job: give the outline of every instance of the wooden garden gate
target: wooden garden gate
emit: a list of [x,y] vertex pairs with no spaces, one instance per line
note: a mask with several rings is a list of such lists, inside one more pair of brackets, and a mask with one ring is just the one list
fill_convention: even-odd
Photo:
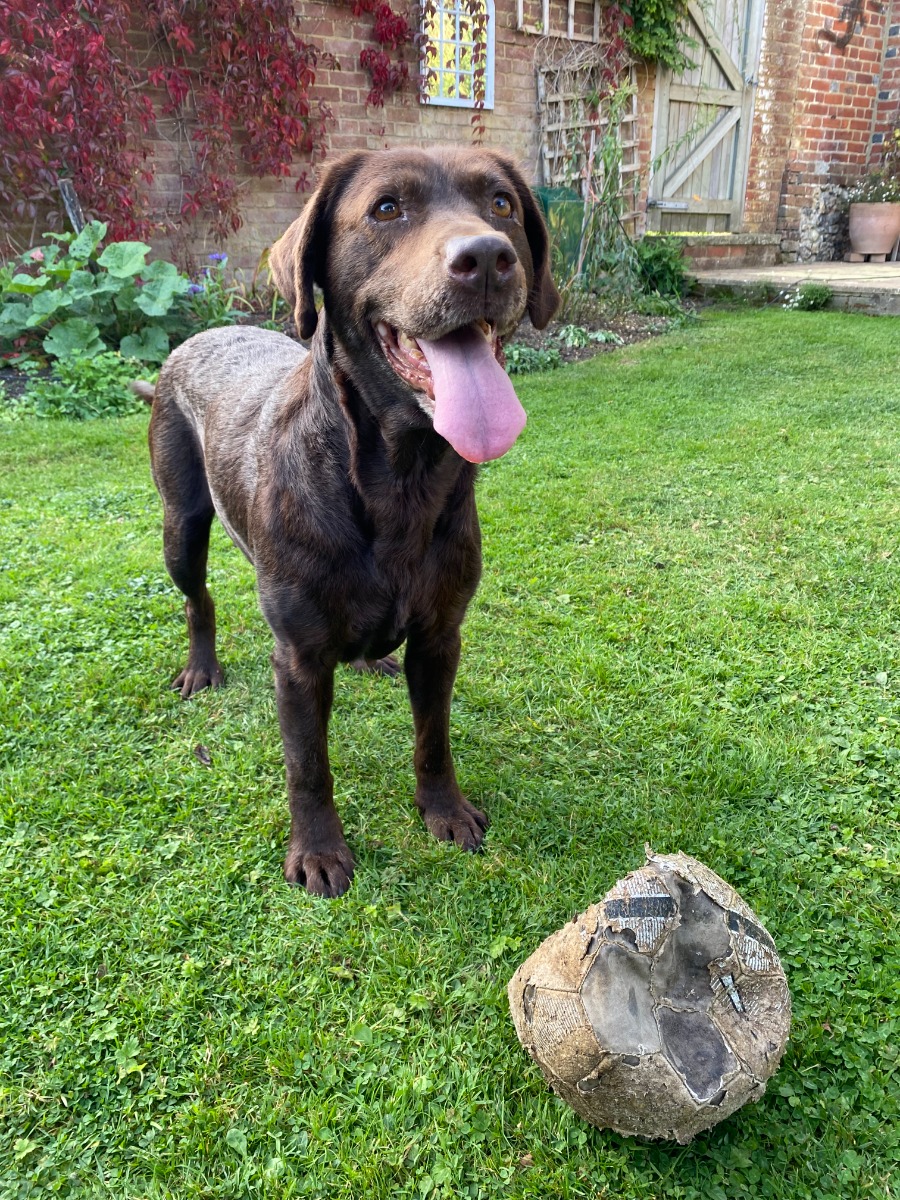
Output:
[[686,32],[696,45],[687,47],[687,53],[696,66],[677,75],[670,71],[659,73],[654,124],[653,171],[650,182],[647,218],[648,228],[657,230],[740,231],[743,213],[756,73],[758,65],[764,0],[689,0]]

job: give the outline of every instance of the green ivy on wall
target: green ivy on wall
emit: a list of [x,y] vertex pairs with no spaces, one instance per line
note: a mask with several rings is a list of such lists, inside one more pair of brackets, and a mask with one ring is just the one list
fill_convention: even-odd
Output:
[[629,47],[636,57],[656,62],[677,72],[690,65],[690,59],[686,51],[690,48],[690,43],[685,40],[684,21],[687,11],[687,0],[623,0],[622,8],[626,18],[623,34]]

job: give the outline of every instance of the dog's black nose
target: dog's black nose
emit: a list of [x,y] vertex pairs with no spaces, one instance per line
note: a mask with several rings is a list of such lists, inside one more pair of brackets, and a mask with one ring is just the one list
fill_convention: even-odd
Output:
[[504,285],[511,277],[518,261],[516,252],[510,241],[502,234],[488,233],[475,236],[450,238],[446,244],[446,259],[447,271],[453,280],[479,290],[492,286]]

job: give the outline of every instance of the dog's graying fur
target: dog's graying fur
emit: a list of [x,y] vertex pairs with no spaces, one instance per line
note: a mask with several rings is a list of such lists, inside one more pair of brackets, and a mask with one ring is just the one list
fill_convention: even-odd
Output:
[[[149,434],[153,475],[163,501],[165,566],[185,596],[190,642],[187,664],[172,684],[186,698],[224,679],[216,654],[214,604],[205,585],[209,534],[214,513],[256,568],[260,605],[275,637],[273,664],[292,819],[284,876],[318,894],[336,897],[349,887],[354,865],[334,803],[326,738],[336,664],[360,660],[387,671],[398,669],[390,653],[406,641],[404,665],[415,725],[415,802],[432,834],[474,851],[482,841],[487,818],[464,798],[457,783],[448,739],[451,693],[460,655],[460,626],[480,575],[480,536],[474,498],[475,466],[464,458],[495,458],[519,432],[507,408],[481,450],[481,424],[465,433],[460,454],[436,429],[435,393],[460,391],[459,365],[490,381],[488,408],[506,383],[491,356],[527,311],[536,327],[546,326],[560,299],[549,275],[547,232],[529,189],[509,158],[487,150],[353,152],[329,167],[302,215],[271,250],[270,269],[305,338],[314,334],[309,353],[284,335],[251,328],[215,329],[191,338],[167,359],[155,390]],[[452,356],[450,384],[439,384],[443,345]],[[313,284],[323,288],[323,312],[315,313]]]

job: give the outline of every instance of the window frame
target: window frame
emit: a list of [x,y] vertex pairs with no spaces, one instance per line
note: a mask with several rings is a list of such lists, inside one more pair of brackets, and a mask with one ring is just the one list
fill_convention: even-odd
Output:
[[[442,39],[431,43],[436,47],[438,62],[442,61],[441,48],[456,45],[456,70],[441,67],[429,68],[425,56],[429,42],[426,24],[428,19],[423,9],[421,29],[423,35],[422,74],[423,81],[420,93],[420,101],[423,105],[474,109],[480,104],[475,97],[467,98],[456,95],[451,96],[433,95],[426,90],[429,70],[434,69],[439,85],[442,75],[449,75],[456,80],[457,89],[461,79],[471,76],[474,89],[474,73],[459,70],[460,49],[475,43],[462,41],[457,37],[446,41]],[[486,111],[494,108],[495,45],[495,0],[483,0],[487,15],[486,38],[484,60],[484,97],[482,106]],[[460,16],[468,16],[464,0],[433,0],[436,11],[434,19],[439,28],[442,15],[453,16],[458,36]]]

